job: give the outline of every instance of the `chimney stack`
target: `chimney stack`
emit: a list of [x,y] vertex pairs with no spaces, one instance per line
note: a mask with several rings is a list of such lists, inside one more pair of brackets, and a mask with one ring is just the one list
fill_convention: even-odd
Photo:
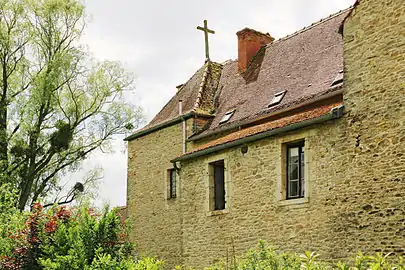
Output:
[[271,34],[265,34],[255,30],[247,28],[244,28],[236,33],[238,38],[238,68],[241,73],[245,72],[248,65],[251,59],[258,51],[262,46],[271,42],[275,39],[269,35]]

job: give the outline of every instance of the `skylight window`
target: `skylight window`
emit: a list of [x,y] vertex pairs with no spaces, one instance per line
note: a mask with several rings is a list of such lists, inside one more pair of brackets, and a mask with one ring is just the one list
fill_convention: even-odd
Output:
[[276,105],[280,103],[284,97],[287,91],[281,91],[283,92],[279,92],[275,94],[272,100],[268,106],[269,107]]
[[228,122],[233,115],[235,111],[236,110],[233,110],[226,112],[224,116],[221,118],[220,123],[221,124]]
[[332,83],[331,86],[334,86],[339,84],[343,82],[343,70],[341,70]]

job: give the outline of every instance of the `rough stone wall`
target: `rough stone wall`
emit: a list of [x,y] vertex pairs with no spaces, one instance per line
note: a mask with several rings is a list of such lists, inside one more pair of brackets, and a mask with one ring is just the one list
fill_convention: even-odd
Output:
[[[405,2],[401,0],[383,1],[361,0],[344,25],[344,65],[345,71],[344,92],[345,116],[342,130],[347,138],[345,149],[337,145],[334,149],[337,153],[330,165],[336,168],[339,181],[331,190],[336,198],[329,203],[336,203],[337,223],[335,230],[341,243],[346,245],[347,250],[353,251],[359,249],[366,251],[375,251],[404,253],[405,243],[405,75]],[[339,169],[338,164],[344,165]]]
[[[334,206],[326,206],[331,196],[329,189],[336,181],[335,171],[328,164],[334,153],[333,146],[345,140],[339,129],[340,119],[299,131],[265,139],[248,145],[248,151],[244,156],[239,147],[202,158],[182,163],[181,177],[183,224],[183,261],[185,265],[199,268],[214,263],[218,260],[230,260],[233,256],[233,249],[236,256],[240,256],[262,239],[282,250],[316,250],[327,258],[335,255],[329,253],[335,244],[333,239],[328,240],[329,234],[334,232],[335,221],[333,217]],[[308,189],[307,199],[299,199],[294,202],[281,199],[279,186],[284,180],[282,169],[284,165],[283,156],[283,144],[305,138],[306,152],[306,166],[308,170]],[[207,192],[208,188],[208,163],[224,158],[226,166],[227,200],[228,207],[226,211],[210,212],[207,206],[209,196]]]
[[[131,235],[141,253],[153,254],[168,260],[169,267],[181,263],[199,268],[223,259],[242,254],[261,238],[283,250],[316,250],[325,259],[337,260],[354,254],[359,250],[366,252],[394,252],[405,256],[405,31],[405,6],[403,0],[380,1],[370,0],[361,0],[344,25],[344,56],[345,68],[344,95],[345,113],[343,118],[290,133],[264,139],[248,145],[248,152],[243,156],[239,148],[230,149],[210,156],[181,163],[179,197],[175,200],[167,200],[165,193],[165,171],[172,165],[168,161],[181,153],[181,124],[167,128],[129,142],[128,191],[128,215],[135,225]],[[307,199],[291,204],[279,199],[280,184],[283,180],[283,143],[305,138],[308,189]],[[216,213],[208,210],[209,186],[208,163],[219,159],[225,159],[226,173],[227,209]]]
[[[183,246],[183,258],[186,265],[201,267],[221,259],[231,258],[233,248],[238,256],[242,254],[260,239],[264,239],[282,250],[301,250],[308,249],[318,251],[324,259],[335,260],[351,256],[359,250],[366,252],[394,252],[399,255],[405,255],[405,31],[405,6],[403,0],[383,1],[361,0],[344,25],[345,59],[344,103],[346,107],[344,118],[297,132],[263,140],[249,145],[249,152],[244,157],[238,149],[232,149],[182,164]],[[309,146],[306,150],[308,161],[309,202],[285,205],[277,201],[277,181],[282,181],[280,170],[282,161],[280,146],[296,137],[304,137]],[[228,211],[215,215],[207,211],[207,167],[209,162],[223,158],[228,161],[227,172],[229,182],[230,204]]]
[[169,267],[173,267],[177,264],[181,264],[181,221],[179,199],[181,196],[181,190],[177,189],[177,199],[168,199],[168,179],[167,170],[174,167],[169,161],[182,153],[182,123],[177,124],[136,139],[129,142],[128,157],[127,205],[127,211],[129,220],[132,225],[130,239],[135,242],[137,252],[143,255],[152,255],[164,259]]

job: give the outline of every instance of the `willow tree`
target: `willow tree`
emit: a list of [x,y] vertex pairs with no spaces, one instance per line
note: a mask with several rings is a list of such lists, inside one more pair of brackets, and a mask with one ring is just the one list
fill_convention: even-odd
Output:
[[58,188],[58,179],[69,170],[73,170],[93,151],[99,148],[108,146],[114,136],[138,125],[141,119],[140,110],[130,106],[123,101],[123,91],[133,89],[133,80],[130,73],[126,72],[119,63],[107,61],[97,63],[79,42],[86,24],[85,6],[79,0],[0,0],[0,181],[12,183],[19,192],[17,204],[21,210],[39,198]]

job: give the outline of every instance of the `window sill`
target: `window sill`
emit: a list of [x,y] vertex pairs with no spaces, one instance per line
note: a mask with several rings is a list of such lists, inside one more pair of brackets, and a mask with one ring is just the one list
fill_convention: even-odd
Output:
[[177,197],[173,198],[167,198],[166,200],[166,204],[175,204],[177,201]]
[[308,197],[303,197],[305,198],[292,199],[286,200],[282,200],[278,202],[279,207],[280,206],[297,205],[304,205],[310,202]]
[[215,216],[229,213],[229,209],[224,209],[222,210],[216,210],[207,212],[207,214],[205,215],[210,216]]

